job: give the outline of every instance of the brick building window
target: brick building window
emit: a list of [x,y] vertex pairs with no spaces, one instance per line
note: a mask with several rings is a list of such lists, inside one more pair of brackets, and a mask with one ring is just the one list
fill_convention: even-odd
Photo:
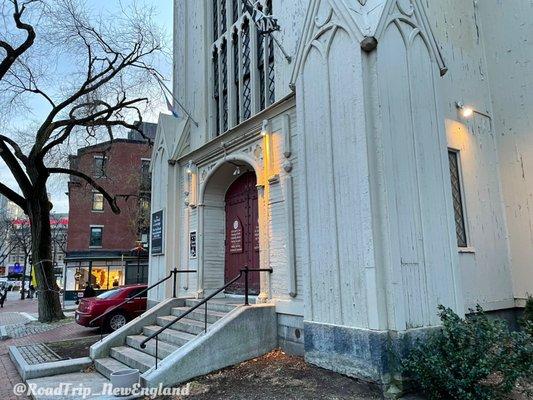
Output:
[[93,174],[95,178],[101,178],[106,176],[105,169],[106,171],[107,158],[104,156],[94,156],[93,167]]
[[150,160],[148,159],[142,159],[141,162],[141,174],[140,191],[143,192],[149,192],[151,188],[151,181],[150,164]]
[[452,195],[456,231],[457,245],[462,248],[467,247],[467,239],[465,217],[462,193],[462,187],[460,169],[458,151],[449,150],[448,152],[451,181]]
[[92,211],[103,211],[104,209],[104,195],[98,192],[93,192],[92,205]]
[[91,227],[90,230],[90,237],[89,246],[92,247],[102,247],[102,245],[103,227]]

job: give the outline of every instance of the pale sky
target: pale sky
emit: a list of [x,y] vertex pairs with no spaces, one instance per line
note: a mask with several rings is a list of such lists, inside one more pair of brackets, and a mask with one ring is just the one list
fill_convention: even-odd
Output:
[[[93,10],[98,13],[108,11],[111,13],[120,13],[121,7],[125,8],[129,5],[133,3],[150,5],[155,8],[157,15],[157,23],[165,30],[169,40],[171,39],[172,30],[173,8],[173,0],[86,0],[87,5]],[[66,179],[61,179],[63,180],[52,183],[48,187],[54,205],[53,212],[68,212],[68,198],[65,194],[67,190]],[[0,160],[0,180],[14,190],[19,191],[14,180],[6,166]],[[161,71],[164,75],[169,75],[172,70],[172,62],[169,58],[168,65],[159,66]],[[144,116],[144,119],[151,122],[157,122],[157,115]],[[19,122],[22,125],[28,122],[23,115]],[[35,114],[39,114],[39,105],[36,105]],[[170,80],[172,76],[165,76]],[[163,109],[160,111],[167,111]]]

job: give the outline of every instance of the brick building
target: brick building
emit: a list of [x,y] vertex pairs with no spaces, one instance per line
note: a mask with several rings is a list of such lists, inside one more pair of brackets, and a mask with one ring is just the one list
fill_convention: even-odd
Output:
[[[115,286],[147,281],[147,236],[149,224],[150,198],[150,174],[149,170],[151,150],[151,145],[131,132],[127,139],[118,139],[79,149],[76,155],[70,157],[71,168],[89,175],[110,194],[117,197],[117,204],[121,211],[119,215],[114,213],[102,194],[79,178],[71,177],[68,186],[70,216],[65,263],[65,301],[74,300],[81,295],[87,280],[98,290],[106,290]],[[148,138],[153,131],[150,124],[145,131]]]

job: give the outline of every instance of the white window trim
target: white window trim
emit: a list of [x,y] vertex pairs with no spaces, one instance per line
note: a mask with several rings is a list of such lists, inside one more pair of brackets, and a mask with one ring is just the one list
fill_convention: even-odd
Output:
[[[91,237],[91,232],[93,228],[101,228],[102,238],[102,245],[103,243],[103,233],[104,225],[89,225],[90,230],[89,233],[89,243],[90,245]],[[91,249],[96,249],[104,247],[102,246],[104,245],[97,246],[93,246],[89,245],[90,250]]]
[[[105,212],[105,198],[102,193],[101,193],[97,191],[93,191],[92,193],[91,204],[91,212],[96,213],[100,213],[100,214]],[[95,194],[99,194],[103,196],[102,209],[100,210],[95,210],[94,207],[94,198]]]

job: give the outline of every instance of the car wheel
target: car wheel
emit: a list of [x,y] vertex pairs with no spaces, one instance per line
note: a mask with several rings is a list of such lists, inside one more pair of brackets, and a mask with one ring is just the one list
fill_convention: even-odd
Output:
[[115,313],[109,317],[107,324],[108,329],[111,331],[115,331],[119,329],[127,323],[126,317],[124,314],[120,313]]

